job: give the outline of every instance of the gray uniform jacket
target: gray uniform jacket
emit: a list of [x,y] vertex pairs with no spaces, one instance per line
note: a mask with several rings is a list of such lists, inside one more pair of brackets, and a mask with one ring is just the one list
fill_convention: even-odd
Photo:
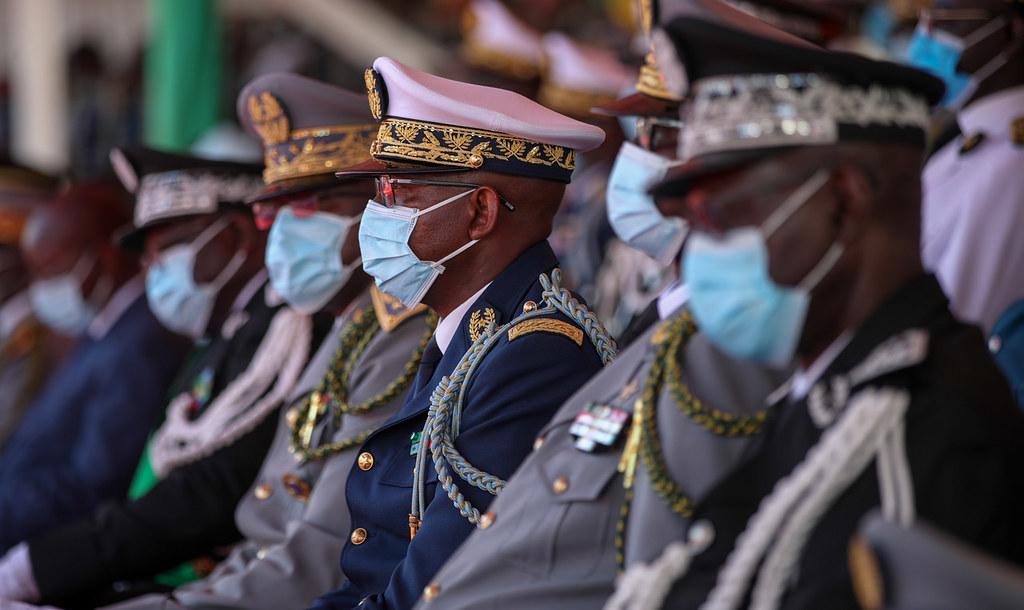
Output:
[[[356,460],[359,444],[323,460],[301,464],[289,450],[290,429],[285,411],[280,420],[273,445],[252,488],[236,509],[236,522],[245,539],[207,578],[176,589],[172,597],[148,596],[111,607],[119,610],[160,608],[281,610],[306,607],[316,596],[341,585],[342,579],[338,558],[350,528],[344,493],[346,479]],[[423,312],[406,320],[389,332],[379,331],[369,343],[354,368],[349,381],[349,401],[356,404],[374,398],[401,375],[427,333]],[[343,441],[380,425],[400,407],[406,395],[403,391],[386,404],[363,415],[346,415],[336,431],[327,417],[313,433],[322,443]],[[341,317],[300,380],[298,398],[314,389],[326,371],[338,347],[339,334],[351,318]],[[293,491],[304,482],[311,487],[306,501]],[[349,311],[356,311],[370,306],[367,298]]]
[[[612,593],[617,572],[616,531],[624,501],[623,475],[617,470],[629,427],[623,429],[613,448],[589,453],[577,449],[569,430],[580,411],[589,403],[609,404],[630,411],[642,392],[657,350],[651,340],[663,325],[655,325],[567,402],[540,434],[535,448],[491,506],[489,527],[475,531],[435,577],[432,601],[417,604],[418,609],[520,608],[570,610],[600,608]],[[659,438],[673,479],[695,498],[728,470],[751,438],[717,436],[682,413],[666,383],[658,397]],[[716,350],[699,333],[688,341],[681,364],[683,380],[695,396],[718,410],[739,415],[753,413],[763,408],[765,397],[782,382],[783,374],[732,360]],[[625,536],[626,561],[645,561],[660,554],[668,543],[683,538],[688,521],[670,511],[639,466]]]

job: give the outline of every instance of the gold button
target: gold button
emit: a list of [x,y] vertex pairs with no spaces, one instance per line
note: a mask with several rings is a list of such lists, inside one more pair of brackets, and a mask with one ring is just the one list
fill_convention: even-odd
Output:
[[479,523],[479,529],[488,529],[494,523],[496,516],[494,512],[490,511],[481,516]]
[[552,485],[552,489],[555,494],[561,494],[568,490],[569,486],[569,482],[567,478],[563,476],[559,476],[561,477],[556,478]]
[[523,313],[529,313],[534,311],[538,308],[536,302],[527,300],[523,306]]
[[434,582],[425,587],[423,594],[423,599],[428,602],[433,600],[440,593],[441,589],[440,585]]
[[360,470],[364,471],[368,471],[373,467],[374,463],[374,458],[372,454],[368,452],[362,452],[358,457],[357,463]]
[[351,543],[355,545],[359,545],[363,544],[366,540],[368,535],[366,530],[363,528],[357,528],[351,533],[350,539]]
[[255,497],[259,500],[265,500],[269,498],[272,494],[273,489],[271,485],[267,483],[261,483],[254,489],[254,493]]
[[543,446],[545,442],[545,438],[542,436],[538,436],[535,440],[533,444],[533,451],[539,450]]

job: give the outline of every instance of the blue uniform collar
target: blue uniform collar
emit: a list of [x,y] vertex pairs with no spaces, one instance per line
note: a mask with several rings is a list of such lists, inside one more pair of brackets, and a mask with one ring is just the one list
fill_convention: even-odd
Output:
[[429,406],[429,396],[443,375],[448,374],[468,350],[472,343],[470,336],[470,320],[474,312],[489,308],[494,311],[496,324],[503,324],[517,315],[522,303],[539,283],[539,274],[550,273],[558,264],[557,258],[547,241],[543,240],[526,249],[504,270],[494,280],[468,310],[451,342],[438,363],[428,383],[408,397],[404,406],[393,420],[403,420],[416,412],[424,410]]
[[473,312],[484,310],[488,308],[494,311],[496,324],[502,325],[518,315],[522,302],[526,300],[531,288],[538,282],[539,274],[550,273],[558,264],[557,258],[547,241],[543,240],[526,249],[523,253],[495,278],[490,285],[469,309],[460,324],[459,329],[449,347],[449,351],[457,351],[461,355],[467,351],[471,344],[469,320]]

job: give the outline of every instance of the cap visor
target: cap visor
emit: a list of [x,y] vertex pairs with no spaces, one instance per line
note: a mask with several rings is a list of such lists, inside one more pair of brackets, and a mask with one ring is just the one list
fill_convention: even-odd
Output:
[[144,250],[144,241],[146,232],[156,225],[152,225],[141,228],[135,228],[129,224],[114,231],[112,237],[112,241],[115,246],[126,251],[138,252]]
[[653,116],[678,118],[679,110],[679,103],[660,99],[638,92],[591,109],[592,113],[599,115],[616,117],[625,116]]
[[472,168],[439,166],[408,163],[386,163],[375,160],[370,160],[363,163],[334,173],[337,178],[349,178],[372,177],[383,175],[433,174],[442,173],[454,173],[478,171]]
[[783,149],[777,148],[769,148],[708,154],[671,169],[663,180],[651,188],[649,192],[656,198],[663,197],[681,196],[688,192],[696,180],[736,169],[777,153]]
[[332,173],[301,178],[297,178],[269,185],[256,195],[245,202],[250,205],[274,200],[282,198],[290,198],[298,195],[331,187],[349,181],[340,179]]

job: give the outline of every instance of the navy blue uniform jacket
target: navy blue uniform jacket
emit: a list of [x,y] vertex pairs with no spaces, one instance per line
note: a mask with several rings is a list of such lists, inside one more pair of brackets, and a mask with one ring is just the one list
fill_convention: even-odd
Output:
[[[443,357],[433,362],[425,354],[413,389],[400,411],[365,441],[362,450],[375,456],[370,470],[353,469],[348,479],[346,494],[353,529],[364,528],[368,535],[362,544],[347,543],[341,554],[341,568],[348,581],[339,589],[318,599],[313,606],[318,610],[356,608],[397,610],[411,608],[440,567],[475,528],[462,517],[438,484],[432,461],[428,465],[427,506],[416,539],[410,543],[409,520],[415,456],[411,454],[410,436],[423,429],[433,390],[443,376],[450,374],[471,345],[468,322],[473,312],[491,307],[500,325],[521,314],[527,299],[542,304],[539,274],[552,272],[558,261],[545,240],[529,248],[498,276],[470,308]],[[602,368],[601,360],[590,341],[585,338],[581,347],[564,335],[533,331],[508,343],[506,334],[489,353],[471,380],[463,407],[460,433],[454,445],[472,465],[507,480],[532,448],[536,434],[569,396]],[[494,497],[456,478],[460,490],[482,513]],[[561,314],[551,315],[566,322]]]
[[191,343],[163,328],[150,312],[144,294],[136,299],[101,340],[83,339],[33,403],[22,422],[0,456],[0,549],[5,549],[65,521],[87,515],[103,500],[124,497],[149,433],[164,408],[166,392]]

